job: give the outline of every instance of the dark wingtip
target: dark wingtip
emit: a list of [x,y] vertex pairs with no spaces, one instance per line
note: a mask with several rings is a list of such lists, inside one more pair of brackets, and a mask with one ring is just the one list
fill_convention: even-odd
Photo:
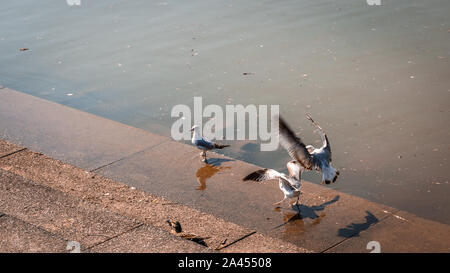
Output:
[[295,134],[288,125],[285,121],[281,116],[278,116],[279,122],[279,128],[280,132],[284,132],[296,138]]
[[337,171],[335,177],[333,179],[333,183],[335,183],[340,173],[338,172],[340,171]]
[[248,175],[243,178],[242,177],[242,181],[246,181],[250,180],[250,178],[253,173],[252,173]]
[[223,145],[218,144],[214,144],[214,148],[218,149],[222,149],[231,146],[227,144]]
[[264,170],[258,170],[249,174],[241,180],[246,181],[250,181],[248,180],[255,181],[259,181],[259,178],[264,174],[267,169],[262,169]]
[[250,180],[255,181],[259,176],[260,175],[256,172],[254,172],[250,174],[243,178],[243,181],[247,181]]

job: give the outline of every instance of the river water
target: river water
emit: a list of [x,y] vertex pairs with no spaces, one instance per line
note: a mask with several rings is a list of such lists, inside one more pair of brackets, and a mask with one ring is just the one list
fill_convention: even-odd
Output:
[[[216,104],[224,108],[226,104],[279,105],[281,113],[306,142],[318,145],[320,139],[304,116],[307,111],[326,131],[332,144],[334,165],[342,171],[339,181],[330,187],[411,212],[423,217],[450,224],[449,146],[450,66],[450,0],[381,0],[381,6],[369,6],[365,0],[233,1],[157,1],[81,0],[79,5],[69,5],[66,0],[43,0],[2,1],[0,12],[0,84],[11,88],[150,131],[169,136],[171,126],[175,119],[170,117],[172,106],[179,104],[193,106],[193,96],[203,97],[203,105]],[[282,149],[272,152],[260,152],[258,141],[235,141],[223,154],[266,167],[285,170],[284,164],[289,158]],[[321,176],[308,172],[303,178],[319,184]]]

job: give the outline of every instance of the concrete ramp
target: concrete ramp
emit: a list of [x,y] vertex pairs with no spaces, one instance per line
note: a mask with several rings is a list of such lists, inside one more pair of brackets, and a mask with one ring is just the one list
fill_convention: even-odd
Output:
[[[276,182],[256,183],[241,181],[244,176],[260,167],[214,153],[209,153],[210,165],[200,162],[197,148],[167,138],[12,90],[3,87],[0,91],[0,138],[44,154],[75,166],[136,188],[179,204],[238,225],[247,231],[235,236],[232,241],[243,238],[241,243],[255,239],[259,236],[267,236],[306,249],[318,252],[369,252],[366,245],[373,240],[380,243],[382,252],[450,252],[450,226],[423,219],[408,213],[305,181],[300,205],[291,207],[287,202],[278,210],[271,204],[283,198]],[[5,160],[21,154],[23,149],[5,145],[0,155]],[[2,168],[15,166],[2,163]]]

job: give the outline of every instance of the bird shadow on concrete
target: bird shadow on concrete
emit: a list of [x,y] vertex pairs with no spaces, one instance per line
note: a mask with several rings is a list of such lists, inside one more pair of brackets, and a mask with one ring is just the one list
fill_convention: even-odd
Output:
[[216,167],[221,165],[222,163],[231,161],[235,161],[234,159],[222,158],[207,158],[207,162],[205,162],[205,165],[217,166]]
[[202,167],[197,170],[196,175],[197,180],[199,184],[199,186],[195,189],[200,190],[205,190],[206,188],[206,181],[220,171],[232,168],[228,166],[219,166],[224,162],[233,161],[235,160],[230,159],[214,158],[218,160],[214,162],[211,162],[214,164],[210,164],[208,159],[208,163],[205,163]]
[[370,226],[379,222],[378,218],[374,216],[371,212],[367,211],[366,210],[365,222],[363,223],[352,223],[345,227],[338,230],[338,236],[347,238],[359,236],[360,232],[368,229]]
[[307,219],[305,218],[315,219],[319,217],[316,212],[321,211],[323,211],[327,206],[337,202],[340,198],[339,194],[332,199],[332,200],[325,202],[320,205],[314,206],[308,206],[301,204],[296,205],[292,205],[292,209],[297,212],[297,214],[300,218],[301,219]]
[[336,202],[340,199],[340,195],[336,195],[332,200],[328,201],[316,206],[309,206],[301,204],[296,205],[292,205],[292,209],[297,213],[294,215],[282,224],[273,228],[275,229],[287,224],[293,221],[306,219],[308,218],[312,219],[316,219],[320,217],[317,213],[317,212],[322,211],[328,206]]

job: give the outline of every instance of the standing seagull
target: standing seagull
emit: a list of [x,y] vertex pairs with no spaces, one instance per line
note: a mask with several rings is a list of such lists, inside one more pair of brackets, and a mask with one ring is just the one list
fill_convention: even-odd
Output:
[[202,155],[202,162],[203,162],[207,163],[206,152],[206,151],[214,149],[222,149],[226,147],[229,147],[229,145],[221,145],[206,139],[201,136],[200,128],[198,125],[194,125],[191,129],[190,131],[193,132],[192,140],[191,141],[198,149],[202,150],[201,157]]
[[311,121],[315,127],[319,129],[323,143],[321,148],[316,148],[311,145],[305,145],[300,138],[296,136],[283,119],[279,116],[279,121],[280,139],[282,146],[286,149],[293,160],[288,163],[288,169],[291,175],[300,176],[300,174],[304,169],[309,170],[316,169],[314,170],[322,172],[322,183],[330,184],[331,182],[335,182],[340,172],[331,166],[331,148],[327,137],[322,128],[312,119],[310,115],[306,114],[307,119]]
[[274,179],[278,179],[279,183],[280,190],[284,193],[284,198],[280,201],[273,204],[278,205],[287,199],[297,197],[297,201],[294,204],[298,205],[299,198],[301,193],[300,188],[301,184],[299,180],[294,177],[290,176],[286,176],[285,174],[277,172],[276,170],[270,169],[262,169],[249,174],[242,180],[246,181],[250,180],[260,182]]

